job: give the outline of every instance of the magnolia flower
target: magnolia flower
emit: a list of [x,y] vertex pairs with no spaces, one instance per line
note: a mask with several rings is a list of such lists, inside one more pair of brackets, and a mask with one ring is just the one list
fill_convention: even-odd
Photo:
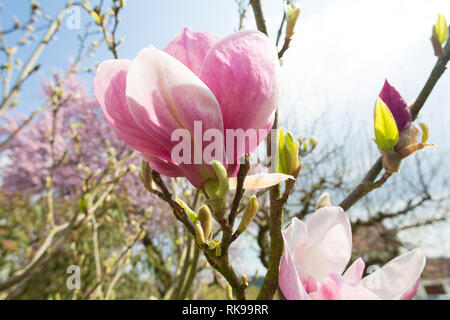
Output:
[[412,117],[411,112],[407,104],[399,92],[386,80],[380,94],[375,107],[375,133],[376,137],[375,141],[377,144],[383,157],[383,165],[387,172],[391,173],[398,172],[400,168],[401,160],[415,152],[427,146],[431,146],[431,144],[426,144],[428,137],[428,127],[422,123],[422,141],[419,143],[418,139],[419,129],[412,121]]
[[[172,161],[171,152],[178,142],[172,140],[172,134],[178,129],[185,129],[190,133],[193,149],[203,151],[208,146],[207,142],[201,141],[199,147],[194,132],[196,123],[201,123],[203,131],[213,129],[225,136],[226,129],[255,129],[259,134],[262,129],[266,132],[258,135],[256,145],[246,144],[244,148],[235,148],[236,152],[232,160],[224,157],[217,159],[224,164],[230,177],[236,174],[239,165],[237,161],[244,152],[249,153],[263,140],[272,126],[280,89],[279,66],[276,48],[263,33],[255,31],[242,31],[221,39],[212,33],[204,32],[195,32],[190,29],[184,29],[161,51],[151,46],[140,51],[134,60],[107,60],[99,66],[94,82],[95,93],[107,120],[122,140],[135,149],[139,151],[152,168],[169,177],[185,176],[195,187],[201,187],[208,179],[215,179],[215,173],[209,164],[203,161],[196,163],[191,156],[189,163],[176,163]],[[222,148],[227,147],[225,140]]]
[[412,299],[417,291],[420,275],[425,265],[425,257],[421,249],[415,249],[390,261],[386,265],[367,276],[362,278],[365,267],[364,261],[360,257],[344,272],[351,256],[352,246],[352,238],[350,222],[341,207],[325,207],[316,211],[305,223],[295,218],[290,226],[282,231],[285,245],[285,251],[281,261],[279,276],[279,286],[287,299],[324,299],[328,300],[345,299]]

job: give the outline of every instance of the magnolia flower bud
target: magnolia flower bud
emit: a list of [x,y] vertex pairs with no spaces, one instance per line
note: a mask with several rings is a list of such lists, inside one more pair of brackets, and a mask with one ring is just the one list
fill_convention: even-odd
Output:
[[445,17],[441,14],[438,13],[438,19],[432,29],[432,34],[436,39],[439,43],[440,45],[444,45],[447,40],[449,37],[449,30]]
[[227,299],[230,300],[234,300],[232,290],[232,288],[230,284],[227,284],[226,293]]
[[316,205],[316,207],[315,209],[317,210],[323,207],[330,207],[332,206],[329,195],[328,193],[323,193],[320,197]]
[[211,228],[212,222],[211,217],[211,213],[207,205],[203,205],[199,210],[197,216],[197,220],[200,221],[201,225],[202,226],[205,238],[208,239],[211,233]]
[[283,130],[281,127],[278,133],[278,155],[277,172],[295,176],[294,174],[297,170],[300,164],[299,159],[299,153],[300,141],[295,141],[291,133],[289,132],[285,135],[283,134]]
[[255,216],[258,209],[259,208],[256,196],[252,196],[246,206],[240,223],[238,227],[236,232],[241,235],[246,229]]
[[199,221],[195,224],[196,240],[199,245],[203,245],[206,244],[204,232],[202,227]]
[[242,286],[245,288],[249,287],[248,286],[248,280],[246,275],[242,275]]
[[300,8],[293,8],[287,4],[286,9],[286,14],[287,20],[286,31],[285,35],[286,39],[290,39],[294,35],[294,31],[296,23],[300,14]]
[[398,91],[386,80],[375,106],[374,115],[374,119],[375,141],[382,155],[382,162],[386,172],[390,174],[398,172],[401,164],[401,160],[430,144],[425,144],[428,137],[428,126],[421,124],[423,133],[421,143],[418,142],[418,137],[419,129],[412,121],[412,117],[411,112],[406,102]]
[[220,243],[216,246],[215,253],[216,257],[220,257],[222,253],[222,251]]
[[152,182],[152,170],[149,165],[146,161],[142,161],[141,164],[141,172],[140,177],[143,184],[146,188],[151,188]]

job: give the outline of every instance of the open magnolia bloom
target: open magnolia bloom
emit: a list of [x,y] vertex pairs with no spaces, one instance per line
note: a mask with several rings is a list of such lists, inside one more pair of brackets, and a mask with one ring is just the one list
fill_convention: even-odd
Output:
[[[263,33],[255,31],[240,31],[222,39],[211,33],[184,29],[161,51],[151,46],[140,51],[134,60],[107,60],[99,66],[94,82],[95,93],[107,120],[119,136],[130,146],[139,151],[152,168],[169,177],[185,177],[196,187],[202,187],[206,181],[217,178],[210,164],[214,160],[220,161],[225,167],[229,176],[234,176],[239,168],[238,159],[245,153],[251,153],[266,136],[272,126],[280,92],[279,65],[276,48]],[[217,137],[226,137],[228,129],[246,132],[249,128],[257,133],[256,138],[238,145],[230,140],[217,141]],[[187,138],[192,155],[184,150],[178,154],[186,161],[174,161],[172,155],[181,138]],[[216,148],[215,158],[208,161],[203,158],[204,153],[213,143]],[[214,136],[207,136],[206,131]]]
[[426,259],[421,249],[415,249],[390,261],[386,265],[367,276],[362,278],[365,267],[363,260],[359,257],[346,271],[345,269],[351,257],[352,245],[352,236],[350,223],[344,211],[339,207],[325,207],[318,210],[304,222],[294,217],[291,225],[282,231],[285,245],[285,252],[281,261],[279,277],[279,285],[286,298],[292,300],[316,299],[327,300],[398,299],[412,299],[416,294],[420,278]]

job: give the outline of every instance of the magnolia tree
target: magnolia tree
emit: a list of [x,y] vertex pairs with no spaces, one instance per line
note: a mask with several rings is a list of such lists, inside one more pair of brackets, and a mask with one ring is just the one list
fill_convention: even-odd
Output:
[[[79,54],[64,74],[55,73],[43,86],[44,105],[26,117],[12,114],[22,85],[39,67],[36,61],[47,43],[58,30],[62,17],[75,6],[70,2],[50,24],[40,46],[25,66],[10,64],[4,68],[4,95],[0,109],[3,118],[0,147],[4,158],[1,201],[6,223],[0,224],[2,241],[0,293],[7,298],[22,297],[36,298],[32,288],[45,284],[47,298],[151,298],[182,299],[202,296],[205,280],[222,287],[228,299],[274,299],[277,293],[282,299],[413,299],[425,264],[425,254],[419,247],[390,260],[380,269],[367,276],[364,259],[352,256],[352,230],[358,224],[349,220],[347,213],[355,203],[396,176],[406,158],[417,151],[434,145],[428,143],[428,125],[414,122],[450,59],[449,29],[443,16],[439,15],[430,38],[438,60],[417,99],[409,106],[395,87],[386,80],[374,106],[374,149],[379,149],[379,157],[360,182],[346,194],[344,171],[335,174],[332,185],[323,180],[308,187],[295,185],[311,169],[310,154],[319,151],[316,139],[296,139],[289,129],[280,127],[281,61],[293,38],[295,27],[300,20],[300,9],[291,1],[287,1],[276,41],[269,39],[260,0],[238,1],[239,29],[243,29],[246,15],[251,6],[258,30],[241,30],[223,38],[209,32],[183,28],[161,51],[152,46],[141,49],[132,60],[120,59],[116,32],[119,26],[119,14],[125,7],[124,1],[111,1],[109,8],[102,0],[96,7],[86,0],[75,7],[87,12],[92,20],[81,37]],[[236,268],[243,238],[255,231],[261,260],[266,269],[263,282],[256,293],[250,292],[249,279]],[[94,97],[82,86],[80,63],[95,53],[104,42],[114,59],[101,62],[89,78],[93,85]],[[1,32],[2,37],[11,32],[22,33],[27,41],[43,9],[32,0],[30,21]],[[335,206],[326,193],[312,202],[313,193],[338,189],[343,199]],[[45,268],[60,270],[57,281],[50,276],[44,278],[36,272]],[[19,46],[10,47],[4,42],[2,51],[12,62]],[[296,214],[295,195],[301,192],[303,209]],[[74,275],[65,281],[68,260]],[[68,293],[58,288],[65,285],[75,290]],[[10,83],[16,70],[19,74],[15,83]],[[80,276],[88,286],[80,289]],[[119,281],[126,289],[116,290]]]

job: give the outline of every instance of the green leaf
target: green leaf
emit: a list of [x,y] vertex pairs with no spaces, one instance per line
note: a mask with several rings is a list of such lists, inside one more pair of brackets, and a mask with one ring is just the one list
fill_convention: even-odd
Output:
[[394,118],[386,104],[379,98],[378,98],[376,103],[374,115],[374,126],[376,141],[377,145],[380,150],[386,150],[393,151],[394,146],[396,145],[399,139],[399,134],[397,126]]
[[441,44],[442,45],[445,43],[449,36],[449,31],[445,17],[441,14],[438,14],[438,19],[436,23],[433,27],[433,32]]
[[293,174],[293,172],[297,169],[298,163],[298,153],[299,143],[295,141],[291,133],[289,131],[285,136],[285,143],[284,147],[286,172],[283,173],[288,174]]
[[176,198],[176,202],[185,210],[189,218],[194,225],[197,221],[197,215],[184,201],[179,198]]

